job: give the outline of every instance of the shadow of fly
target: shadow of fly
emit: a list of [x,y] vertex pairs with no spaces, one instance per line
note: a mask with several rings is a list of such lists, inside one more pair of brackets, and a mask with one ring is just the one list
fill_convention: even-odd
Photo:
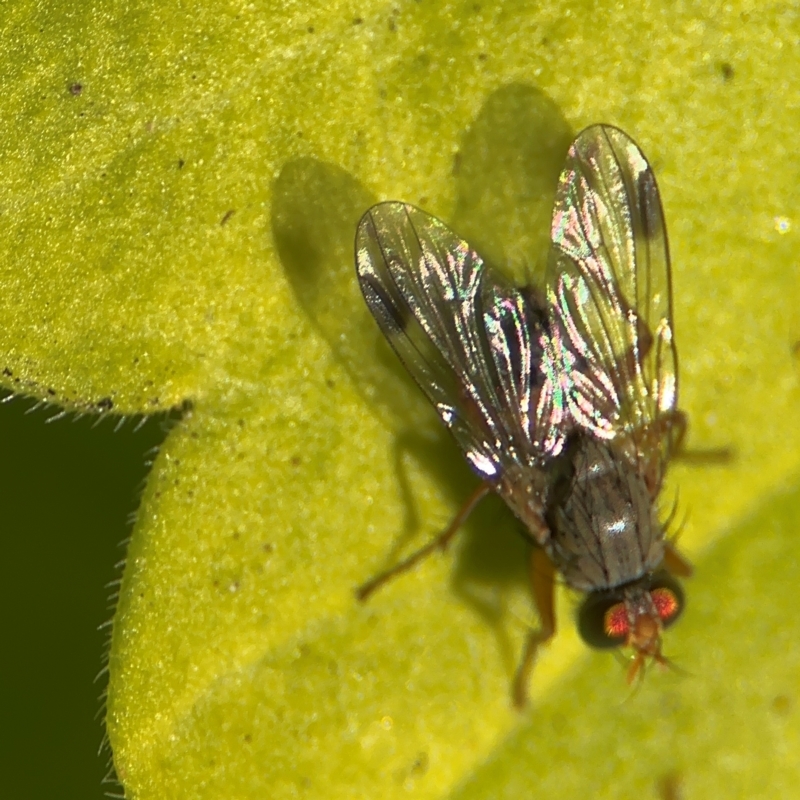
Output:
[[686,415],[678,409],[678,376],[668,244],[661,202],[653,171],[637,145],[621,129],[596,124],[582,131],[572,143],[559,179],[551,227],[551,245],[544,288],[537,290],[513,287],[441,221],[403,202],[383,202],[369,209],[358,224],[355,247],[358,279],[367,305],[390,344],[450,430],[481,483],[440,536],[402,562],[357,589],[362,601],[388,580],[438,549],[444,549],[480,500],[492,491],[500,495],[517,517],[533,547],[530,568],[533,595],[542,625],[529,633],[513,684],[515,705],[525,705],[529,675],[539,648],[555,634],[554,589],[557,573],[571,587],[586,594],[577,618],[581,637],[593,648],[630,648],[629,683],[643,673],[648,660],[669,664],[662,652],[662,632],[679,618],[685,601],[678,579],[693,571],[668,537],[657,510],[668,461],[680,449],[686,428]]

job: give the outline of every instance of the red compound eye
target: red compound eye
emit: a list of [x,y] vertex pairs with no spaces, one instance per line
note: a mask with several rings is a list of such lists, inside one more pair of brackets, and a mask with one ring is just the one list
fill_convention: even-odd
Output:
[[616,649],[624,642],[629,632],[627,616],[625,609],[622,592],[613,590],[608,592],[589,593],[581,606],[578,617],[578,629],[583,640],[592,647],[602,649]]
[[665,623],[671,621],[681,611],[681,604],[678,598],[669,588],[663,587],[651,590],[651,596],[660,619]]
[[629,628],[628,619],[625,607],[623,603],[617,603],[609,608],[605,613],[604,618],[604,631],[607,637],[614,639],[622,639],[628,634]]

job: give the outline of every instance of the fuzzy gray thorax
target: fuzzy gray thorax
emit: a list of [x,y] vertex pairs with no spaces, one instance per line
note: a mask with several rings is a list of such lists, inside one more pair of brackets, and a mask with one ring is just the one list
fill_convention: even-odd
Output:
[[664,556],[664,531],[657,517],[656,508],[637,465],[620,454],[613,441],[600,441],[588,436],[582,436],[570,444],[564,457],[556,467],[548,520],[552,535],[547,545],[548,553],[571,587],[584,591],[596,591],[631,583],[659,567]]

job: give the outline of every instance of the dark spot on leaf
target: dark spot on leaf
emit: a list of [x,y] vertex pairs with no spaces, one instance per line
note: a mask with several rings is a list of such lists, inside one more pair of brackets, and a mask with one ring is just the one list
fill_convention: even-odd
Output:
[[418,755],[411,767],[411,773],[419,775],[425,774],[427,772],[429,764],[429,758],[427,752],[421,751]]
[[780,716],[786,716],[790,713],[793,704],[791,697],[785,694],[779,694],[772,701],[772,711]]
[[110,397],[106,397],[99,400],[96,404],[97,408],[103,411],[108,411],[112,409],[114,405],[113,401]]
[[722,62],[720,65],[720,71],[725,82],[729,82],[733,79],[735,75],[735,71],[733,66],[728,62]]
[[247,733],[249,734],[245,734],[243,738],[246,743],[250,743],[252,741],[252,737],[251,734]]
[[229,209],[223,216],[220,222],[220,225],[225,225],[231,218],[236,212],[235,209]]
[[363,23],[363,18],[359,17],[355,17],[353,20],[353,25],[359,25]]
[[682,778],[679,772],[673,771],[662,776],[659,780],[657,786],[658,795],[661,800],[680,800],[683,794],[682,789]]
[[388,22],[388,27],[389,31],[394,32],[396,31],[396,25],[394,19],[390,19]]
[[178,168],[179,170],[183,168],[185,164],[185,162],[183,159],[179,159],[177,163],[178,164]]
[[264,543],[262,547],[263,551],[266,553],[271,553],[274,551],[274,547],[272,543]]
[[7,366],[3,370],[3,375],[10,377],[14,374],[13,373]]
[[327,387],[331,389],[335,387],[335,381],[329,378],[325,381]]
[[74,96],[78,96],[82,93],[83,89],[82,83],[75,82],[70,85],[69,89],[70,93]]
[[296,455],[291,457],[290,461],[291,465],[295,467],[299,466],[302,462],[300,456]]
[[461,164],[461,154],[459,150],[454,154],[453,158],[452,175],[455,176],[459,175]]
[[314,28],[313,26],[308,26],[307,31],[309,34],[313,34],[315,29]]
[[479,53],[478,58],[479,61],[484,62],[488,59],[488,54],[486,53]]
[[51,388],[48,388],[47,391],[48,394],[55,397],[56,393],[55,389]]
[[240,533],[239,531],[235,531],[232,535],[232,537],[234,540],[238,540],[240,537]]

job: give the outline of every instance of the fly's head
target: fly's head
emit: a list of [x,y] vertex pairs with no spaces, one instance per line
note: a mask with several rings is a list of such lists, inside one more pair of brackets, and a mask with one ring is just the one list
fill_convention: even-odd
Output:
[[662,632],[676,622],[684,608],[684,596],[680,585],[667,571],[661,571],[631,584],[606,591],[589,593],[579,611],[579,631],[585,642],[592,647],[603,649],[622,647],[630,647],[633,651],[631,663],[627,676],[628,683],[632,683],[638,675],[642,674],[648,659],[664,665],[671,663],[661,652]]

